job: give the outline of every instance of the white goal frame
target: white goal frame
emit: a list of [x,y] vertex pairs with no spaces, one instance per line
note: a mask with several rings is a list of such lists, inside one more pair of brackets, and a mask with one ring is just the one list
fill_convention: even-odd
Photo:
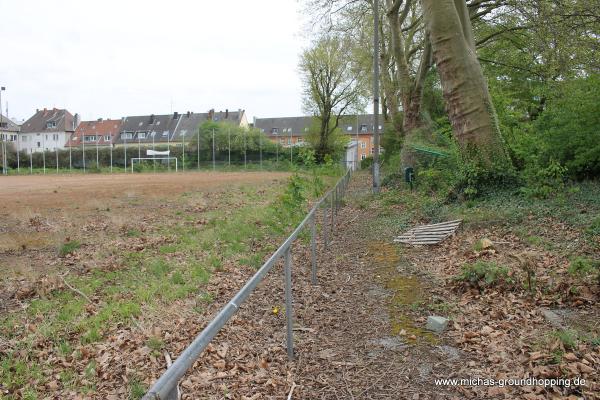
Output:
[[135,158],[130,158],[131,164],[131,171],[133,174],[134,161],[137,160],[169,160],[173,159],[175,160],[175,164],[176,172],[178,171],[178,161],[177,157],[139,157]]

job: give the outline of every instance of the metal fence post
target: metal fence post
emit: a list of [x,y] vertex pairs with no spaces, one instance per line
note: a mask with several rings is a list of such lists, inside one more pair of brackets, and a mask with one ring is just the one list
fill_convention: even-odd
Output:
[[312,267],[311,276],[311,281],[313,285],[317,284],[317,272],[316,249],[316,210],[312,217],[311,222],[311,263]]
[[330,225],[331,230],[331,234],[332,240],[334,235],[335,217],[335,190],[333,190],[330,195],[331,197],[331,227]]
[[328,246],[328,230],[327,225],[326,227],[328,217],[327,216],[327,205],[324,201],[323,215],[323,219],[322,228],[323,235],[324,247],[327,248]]
[[287,348],[288,358],[290,361],[294,359],[293,338],[293,324],[292,301],[292,278],[291,273],[292,265],[292,261],[291,244],[286,251],[285,256],[285,264],[284,268],[285,276],[285,293],[286,309],[287,331]]

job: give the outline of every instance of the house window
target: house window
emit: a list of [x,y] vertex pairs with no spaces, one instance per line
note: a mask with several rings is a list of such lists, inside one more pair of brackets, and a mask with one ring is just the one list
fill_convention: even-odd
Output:
[[10,137],[10,141],[15,142],[13,141],[17,141],[17,135],[11,135]]
[[143,122],[139,122],[138,126],[142,126],[143,124]]
[[55,128],[56,126],[56,122],[54,121],[47,121],[46,126],[47,129]]
[[146,137],[146,132],[138,132],[138,139],[145,139]]
[[347,129],[348,132],[351,132],[352,130],[352,126],[348,126]]
[[37,142],[37,147],[40,148],[41,147],[41,143],[39,142]]
[[8,128],[8,124],[7,122],[4,122],[0,123],[0,128]]
[[264,128],[262,128],[260,129],[261,133],[264,133],[265,129],[264,131]]
[[59,135],[57,134],[53,134],[53,139],[54,141],[58,141],[59,137]]
[[360,132],[367,132],[367,125],[365,124],[361,124],[360,127]]
[[109,135],[105,135],[104,138],[105,141],[111,141],[111,136]]
[[273,134],[277,134],[278,132],[278,128],[272,128],[272,132]]
[[290,145],[293,143],[291,141],[293,140],[290,138],[287,139],[287,144]]
[[156,124],[157,126],[160,125],[160,121],[156,121]]
[[27,136],[23,136],[21,139],[22,142],[26,142],[27,140]]
[[187,133],[187,130],[182,130],[180,134],[180,136],[185,137]]
[[362,153],[361,158],[363,161],[366,157],[366,155],[364,154],[363,155]]
[[163,131],[162,136],[163,137],[167,137],[169,135],[169,131]]
[[366,143],[365,142],[361,142],[360,144],[362,149],[366,149]]
[[303,143],[303,138],[298,138],[297,141],[297,143]]
[[309,128],[307,127],[305,127],[304,130],[306,132],[308,132]]
[[84,142],[95,142],[97,139],[98,138],[94,135],[85,135],[84,138]]
[[125,132],[121,134],[121,139],[125,140],[128,139],[132,139],[133,135],[133,133],[131,132]]

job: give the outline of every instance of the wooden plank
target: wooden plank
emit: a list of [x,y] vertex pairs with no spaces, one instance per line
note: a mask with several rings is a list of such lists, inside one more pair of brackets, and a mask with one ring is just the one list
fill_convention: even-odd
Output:
[[463,220],[455,220],[434,224],[417,226],[395,238],[393,241],[396,242],[414,245],[424,245],[437,244],[454,234]]

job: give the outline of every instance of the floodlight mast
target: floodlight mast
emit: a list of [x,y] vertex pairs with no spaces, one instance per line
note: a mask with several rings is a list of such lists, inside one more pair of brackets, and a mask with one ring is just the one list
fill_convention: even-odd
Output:
[[379,193],[380,191],[379,151],[379,73],[379,0],[374,0],[373,4],[374,12],[374,45],[373,68],[374,72],[373,87],[373,98],[374,116],[373,120],[374,124],[374,138],[373,161],[373,193]]

